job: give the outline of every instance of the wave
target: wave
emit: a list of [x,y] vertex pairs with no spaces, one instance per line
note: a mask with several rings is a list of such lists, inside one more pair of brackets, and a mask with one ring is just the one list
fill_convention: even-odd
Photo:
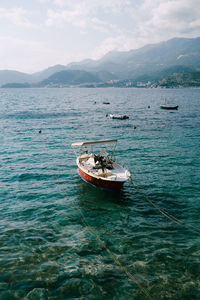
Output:
[[74,117],[78,115],[80,115],[80,113],[76,112],[57,112],[51,113],[53,112],[45,113],[36,112],[26,111],[23,111],[19,112],[4,114],[0,114],[0,119],[42,119],[57,118]]

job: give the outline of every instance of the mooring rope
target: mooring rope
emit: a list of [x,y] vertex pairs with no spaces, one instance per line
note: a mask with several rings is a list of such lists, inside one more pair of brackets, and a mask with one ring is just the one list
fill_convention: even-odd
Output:
[[135,183],[132,179],[132,177],[130,177],[130,181],[139,192],[143,195],[147,202],[160,212],[162,214],[170,220],[175,223],[179,225],[180,226],[188,227],[191,230],[196,233],[199,233],[200,235],[200,229],[190,224],[184,222],[180,220],[174,216],[170,214],[166,211],[159,207],[149,199],[146,195],[146,194],[141,191],[140,190],[139,186],[135,184]]
[[[82,212],[81,212],[79,208],[71,207],[79,218],[80,217],[82,223],[89,232],[93,234],[98,242],[106,251],[112,258],[113,260],[121,269],[128,277],[131,281],[135,283],[141,291],[147,298],[148,299],[153,300],[147,289],[144,288],[135,277],[128,270],[119,260],[113,252],[108,248],[104,242],[95,231],[89,224],[86,219]],[[148,203],[156,209],[171,221],[179,225],[180,226],[188,227],[193,231],[196,233],[200,233],[200,229],[190,224],[185,223],[177,218],[170,214],[166,211],[159,207],[148,198],[145,193],[143,193],[140,189],[138,185],[136,185],[132,178],[133,177],[130,177],[130,181],[133,186],[141,193]]]
[[[96,239],[99,243],[107,252],[112,258],[114,261],[122,270],[138,287],[149,300],[153,300],[153,299],[149,293],[138,281],[128,270],[125,266],[122,265],[114,253],[112,253],[112,252],[100,238],[93,228],[89,225],[86,219],[83,214],[78,207],[79,206],[75,207],[71,206],[71,207],[78,217],[80,217],[83,225],[84,225],[86,229],[94,235]],[[62,194],[62,192],[60,188],[60,186],[56,185],[60,193]],[[58,177],[56,176],[58,180],[59,181]]]
[[81,218],[82,222],[88,230],[89,231],[94,235],[99,243],[107,252],[112,258],[114,261],[126,274],[138,287],[147,297],[148,299],[153,300],[153,299],[149,293],[138,281],[128,270],[124,265],[122,265],[114,253],[111,252],[111,251],[106,245],[100,238],[93,228],[89,225],[86,219],[80,210],[81,209],[74,208],[72,209],[76,212],[77,216]]

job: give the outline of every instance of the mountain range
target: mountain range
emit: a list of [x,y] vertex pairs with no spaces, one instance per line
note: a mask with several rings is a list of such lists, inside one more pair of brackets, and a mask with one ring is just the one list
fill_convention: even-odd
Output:
[[79,62],[73,62],[67,65],[56,65],[39,72],[28,74],[16,71],[4,70],[0,70],[0,86],[5,87],[27,87],[32,86],[45,87],[53,86],[57,87],[68,86],[89,86],[92,84],[96,86],[107,83],[126,82],[131,80],[134,82],[141,81],[143,82],[164,80],[165,77],[173,76],[177,73],[190,73],[194,72],[198,73],[200,70],[200,37],[195,38],[176,38],[156,44],[147,45],[139,49],[124,52],[118,51],[113,51],[108,53],[98,60],[87,59]]

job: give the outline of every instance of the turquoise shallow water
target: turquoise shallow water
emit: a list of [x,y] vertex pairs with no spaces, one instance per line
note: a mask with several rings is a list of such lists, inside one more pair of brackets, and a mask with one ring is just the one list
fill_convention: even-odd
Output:
[[[0,89],[0,96],[0,223],[0,299],[70,299],[166,299],[200,299],[200,233],[194,228],[199,228],[200,200],[200,89],[195,89]],[[112,193],[95,188],[83,182],[77,174],[74,153],[70,143],[77,141],[107,138],[118,138],[116,156],[130,171],[137,188],[131,183],[126,183],[121,193]],[[170,220],[151,205],[147,198],[182,222],[193,227],[181,226]],[[165,96],[170,104],[179,105],[179,111],[161,111],[159,107]],[[120,113],[129,115],[129,120],[112,120],[105,117],[106,113]],[[97,235],[88,230],[84,222],[90,225]],[[128,274],[132,274],[139,284],[138,286]],[[102,101],[109,101],[111,105],[104,105]],[[40,128],[42,133],[37,133]],[[144,290],[148,292],[146,296]]]

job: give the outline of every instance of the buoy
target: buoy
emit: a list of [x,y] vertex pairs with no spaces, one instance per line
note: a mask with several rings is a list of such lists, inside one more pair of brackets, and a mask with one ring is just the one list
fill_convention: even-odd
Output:
[[37,131],[40,133],[42,133],[42,130]]
[[136,129],[138,127],[135,126],[132,128]]
[[106,114],[106,117],[108,117],[108,114]]
[[150,108],[150,105],[147,107]]

